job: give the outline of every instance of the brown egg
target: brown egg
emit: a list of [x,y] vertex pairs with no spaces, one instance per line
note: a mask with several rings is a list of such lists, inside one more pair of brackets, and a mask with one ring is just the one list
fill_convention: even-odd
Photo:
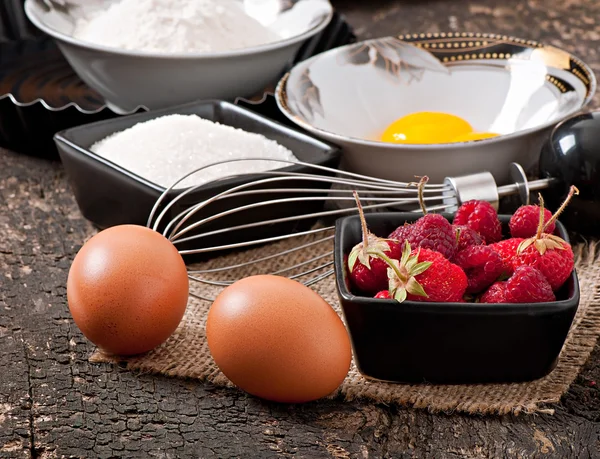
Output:
[[68,276],[67,287],[68,304],[75,323],[87,338],[105,352],[120,355],[132,355],[149,351],[165,341],[176,329],[182,318],[187,305],[189,286],[186,268],[182,258],[173,244],[161,234],[141,226],[123,225],[113,227],[100,232],[84,244],[72,263]]
[[206,330],[209,349],[218,367],[237,386],[250,394],[276,402],[297,403],[315,400],[330,394],[342,383],[348,372],[351,361],[351,345],[346,329],[335,311],[314,291],[298,282],[282,277],[270,275],[258,275],[243,279],[226,288],[216,299],[211,307],[207,320]]

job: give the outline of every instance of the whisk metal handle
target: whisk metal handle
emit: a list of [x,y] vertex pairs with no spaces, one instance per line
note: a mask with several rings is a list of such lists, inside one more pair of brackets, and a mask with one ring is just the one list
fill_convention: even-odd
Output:
[[487,172],[476,173],[458,177],[449,177],[444,180],[445,184],[452,187],[452,191],[443,193],[444,197],[444,203],[450,205],[456,206],[448,211],[451,212],[455,211],[461,203],[475,199],[489,201],[497,210],[499,202],[498,189],[492,173]]
[[522,167],[517,162],[511,165],[511,177],[514,183],[501,186],[497,186],[494,178],[491,173],[487,172],[476,173],[458,177],[449,177],[445,179],[444,183],[453,189],[443,192],[444,199],[444,203],[450,206],[447,211],[452,212],[457,210],[461,203],[475,199],[488,201],[498,210],[499,199],[506,196],[519,195],[523,205],[529,204],[530,192],[549,188],[557,183],[559,179],[551,178],[546,178],[529,181]]
[[[555,178],[545,178],[541,179],[533,180],[528,182],[528,187],[530,192],[542,190],[547,189],[560,182]],[[519,185],[516,183],[498,187],[498,193],[499,197],[510,196],[519,193]]]

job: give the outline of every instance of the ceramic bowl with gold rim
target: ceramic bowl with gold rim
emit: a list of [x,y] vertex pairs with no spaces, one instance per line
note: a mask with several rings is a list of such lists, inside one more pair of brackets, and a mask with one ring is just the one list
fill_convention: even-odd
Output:
[[[429,175],[431,183],[439,183],[446,177],[486,171],[492,172],[498,184],[508,183],[510,162],[518,162],[526,169],[536,165],[542,145],[553,126],[585,107],[596,91],[596,78],[588,65],[566,51],[535,42],[501,35],[474,33],[440,33],[378,38],[334,49],[300,63],[282,78],[276,90],[278,106],[290,120],[317,136],[343,148],[344,167],[351,171],[392,180],[413,181],[415,176]],[[455,140],[430,143],[426,140],[393,143],[383,134],[394,121],[417,112],[434,112],[459,117],[475,132],[494,133],[493,137],[476,140]],[[434,128],[441,133],[446,128],[433,119]]]

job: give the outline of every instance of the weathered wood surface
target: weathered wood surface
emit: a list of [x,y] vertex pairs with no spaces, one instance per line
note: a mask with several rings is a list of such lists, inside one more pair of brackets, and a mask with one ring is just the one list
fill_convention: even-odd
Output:
[[[322,402],[299,406],[280,406],[263,402],[234,391],[211,388],[196,382],[133,374],[111,366],[88,364],[87,358],[92,349],[71,322],[66,304],[65,285],[69,264],[85,237],[94,230],[79,214],[60,165],[0,150],[0,457],[21,458],[36,457],[243,457],[426,458],[533,457],[600,457],[600,395],[595,381],[600,381],[600,350],[597,346],[586,367],[553,415],[489,417],[471,417],[456,415],[432,415],[422,411],[360,403]],[[505,33],[550,42],[569,49],[599,69],[600,2],[567,0],[443,1],[339,1],[335,2],[363,37],[411,32],[457,30]]]

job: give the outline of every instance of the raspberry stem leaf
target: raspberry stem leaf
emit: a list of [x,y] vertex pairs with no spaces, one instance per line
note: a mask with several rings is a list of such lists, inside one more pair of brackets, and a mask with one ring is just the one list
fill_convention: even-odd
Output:
[[546,229],[557,220],[558,216],[562,213],[574,195],[579,194],[579,190],[574,186],[571,186],[568,196],[554,215],[544,224],[544,200],[541,194],[539,194],[540,217],[536,235],[532,238],[527,239],[521,242],[517,249],[517,255],[521,254],[529,247],[533,244],[533,245],[540,255],[544,255],[547,250],[566,250],[566,241],[559,237],[554,235],[545,233]]
[[430,268],[433,262],[418,262],[419,253],[412,255],[410,244],[406,240],[403,250],[401,260],[393,260],[384,255],[383,259],[388,265],[388,275],[390,296],[400,303],[404,302],[407,298],[408,294],[419,296],[428,297],[426,292],[416,279],[415,277]]
[[360,261],[367,269],[371,269],[370,259],[372,255],[380,259],[384,252],[389,250],[388,239],[382,239],[372,234],[368,229],[362,206],[357,192],[355,190],[353,193],[357,206],[361,223],[362,241],[353,248],[348,257],[348,267],[351,273],[357,261]]

